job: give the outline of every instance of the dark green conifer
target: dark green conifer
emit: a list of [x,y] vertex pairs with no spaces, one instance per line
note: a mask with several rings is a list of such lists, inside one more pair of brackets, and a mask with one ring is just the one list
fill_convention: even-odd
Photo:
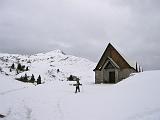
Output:
[[141,72],[141,67],[139,65],[139,72]]
[[136,61],[136,72],[138,72],[138,66]]
[[73,76],[71,74],[68,79],[70,80],[68,81],[73,81]]
[[17,67],[18,68],[16,69],[21,71],[22,69],[22,67],[20,63],[18,63]]
[[29,69],[27,65],[26,70],[27,72]]
[[34,75],[32,74],[30,81],[32,83],[36,82],[35,81]]
[[37,84],[41,84],[41,76],[39,75],[37,79]]
[[24,81],[28,82],[26,81],[28,81],[28,77],[27,74],[25,74],[24,79]]
[[21,67],[21,71],[25,71],[25,65],[22,65]]
[[15,69],[15,67],[14,62],[11,66],[11,69]]

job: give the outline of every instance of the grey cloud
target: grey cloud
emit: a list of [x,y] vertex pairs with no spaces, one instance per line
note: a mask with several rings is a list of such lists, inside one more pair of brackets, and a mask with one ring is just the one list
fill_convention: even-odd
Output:
[[49,51],[55,49],[61,49],[70,54],[87,58],[97,62],[101,56],[106,47],[109,42],[113,43],[120,51],[134,60],[138,61],[145,69],[160,69],[160,63],[159,65],[160,57],[159,47],[160,41],[159,39],[160,37],[159,33],[160,27],[159,23],[160,19],[160,15],[159,1],[155,0],[135,0],[133,1],[123,0],[65,0],[1,0],[0,3],[0,52],[18,53],[27,54],[25,53],[33,54],[33,53]]

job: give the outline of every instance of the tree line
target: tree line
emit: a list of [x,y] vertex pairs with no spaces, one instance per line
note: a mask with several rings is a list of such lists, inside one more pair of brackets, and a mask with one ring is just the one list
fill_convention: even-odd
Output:
[[[23,82],[35,83],[36,82],[37,84],[41,84],[41,76],[39,75],[36,81],[35,79],[35,78],[33,74],[32,75],[31,77],[29,76],[25,73],[25,75],[20,77],[21,78],[17,78],[15,79]],[[28,66],[26,67],[25,65],[21,65],[21,63],[18,63],[17,67],[16,68],[14,62],[10,67],[10,72],[12,72],[12,70],[16,70],[17,74],[18,74],[25,71],[29,71],[29,67]]]
[[36,81],[35,78],[33,74],[32,74],[31,78],[29,75],[28,77],[26,73],[25,75],[20,77],[21,78],[17,78],[15,79],[23,82],[36,83],[37,83],[37,85],[42,83],[41,80],[41,76],[39,75]]

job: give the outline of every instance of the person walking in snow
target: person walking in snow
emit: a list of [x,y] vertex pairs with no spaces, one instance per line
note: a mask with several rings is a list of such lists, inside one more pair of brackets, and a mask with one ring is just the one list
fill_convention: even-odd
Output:
[[76,89],[75,93],[77,93],[77,91],[80,92],[80,87],[79,86],[83,84],[80,84],[79,80],[78,79],[76,85],[75,83]]

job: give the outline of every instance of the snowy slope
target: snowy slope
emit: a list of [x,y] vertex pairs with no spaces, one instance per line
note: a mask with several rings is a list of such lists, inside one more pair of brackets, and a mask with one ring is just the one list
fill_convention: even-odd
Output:
[[[127,79],[122,81],[115,85],[109,84],[102,84],[94,85],[94,74],[93,70],[96,64],[84,58],[80,58],[69,55],[65,55],[61,50],[57,50],[47,53],[42,53],[34,55],[20,55],[0,54],[0,66],[3,72],[0,73],[0,114],[5,115],[5,118],[0,118],[0,120],[51,120],[100,120],[160,120],[160,86],[160,71],[150,71],[136,74]],[[22,75],[26,73],[29,75],[33,74],[37,77],[40,73],[45,84],[43,84],[36,86],[30,83],[23,83],[15,80],[14,78]],[[16,63],[19,61],[24,65],[29,66],[29,71],[21,73],[20,75],[16,75],[16,71],[9,72],[9,68],[13,62]],[[70,81],[65,81],[70,74],[78,76],[81,80],[82,85],[81,88],[81,93],[74,94],[75,88]],[[61,70],[57,74],[57,69]]]
[[13,78],[12,77],[8,77],[2,74],[0,74],[0,85],[1,83],[0,88],[0,95],[3,95],[10,92],[17,91],[21,89],[27,88],[29,86],[34,86],[31,84],[26,84],[19,81],[17,81]]
[[[94,79],[93,74],[95,74],[91,71],[94,69],[95,65],[96,64],[86,59],[73,56],[64,54],[61,50],[56,50],[46,53],[41,53],[34,55],[25,55],[5,54],[0,53],[0,66],[6,75],[7,74],[8,74],[16,78],[22,76],[24,76],[25,72],[28,76],[32,76],[30,75],[34,74],[36,79],[39,76],[37,75],[41,75],[43,83],[44,82],[56,80],[60,80],[62,81],[67,80],[67,77],[71,76],[69,75],[74,75],[80,78],[82,82],[83,81],[89,81],[91,77],[93,78],[91,82],[93,83],[94,82],[93,80]],[[29,71],[24,72],[17,75],[16,76],[16,72],[14,69],[11,73],[9,70],[9,68],[14,62],[16,67],[18,62],[22,64],[22,65],[29,66]],[[57,73],[57,69],[61,70]]]
[[[160,82],[160,76],[159,78],[160,71],[149,71],[147,72],[139,73],[117,84],[113,85],[101,84],[97,85],[84,83],[81,88],[81,92],[77,94],[74,93],[75,87],[69,85],[69,82],[65,81],[53,81],[37,86],[31,86],[24,89],[3,94],[0,94],[0,114],[6,115],[5,120],[76,120],[136,120],[160,120],[160,86],[159,88]],[[3,77],[0,77],[0,82],[2,82]],[[13,79],[8,77],[8,81]],[[3,85],[7,88],[9,86]],[[17,86],[19,83],[17,80]],[[23,87],[24,84],[20,85]],[[2,85],[0,83],[0,88]]]

